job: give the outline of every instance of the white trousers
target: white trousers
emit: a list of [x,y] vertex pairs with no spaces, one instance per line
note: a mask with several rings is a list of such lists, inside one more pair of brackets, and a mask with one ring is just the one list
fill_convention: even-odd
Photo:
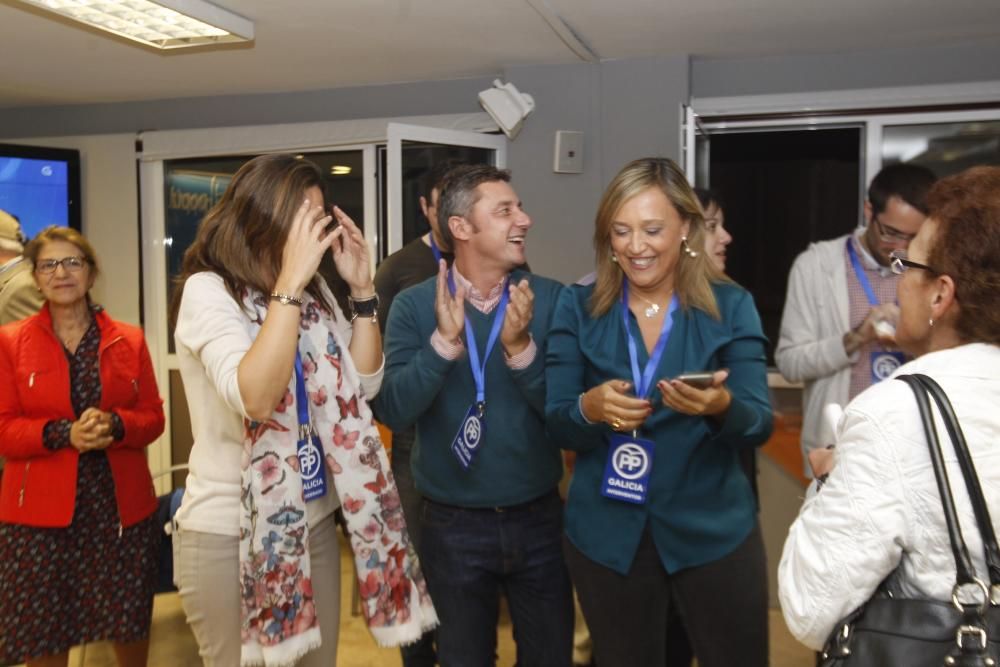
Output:
[[[174,529],[173,539],[175,578],[187,621],[195,636],[204,667],[239,667],[241,648],[238,537]],[[309,546],[314,597],[322,640],[322,646],[310,652],[296,664],[300,667],[333,667],[336,663],[340,613],[340,557],[336,524],[331,514],[310,531]]]

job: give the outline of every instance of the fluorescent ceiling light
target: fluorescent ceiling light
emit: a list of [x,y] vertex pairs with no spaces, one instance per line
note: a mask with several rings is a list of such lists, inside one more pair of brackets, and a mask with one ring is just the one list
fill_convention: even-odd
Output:
[[248,41],[254,39],[254,23],[249,20],[202,0],[82,0],[20,0],[26,3],[80,22],[159,49],[170,49]]

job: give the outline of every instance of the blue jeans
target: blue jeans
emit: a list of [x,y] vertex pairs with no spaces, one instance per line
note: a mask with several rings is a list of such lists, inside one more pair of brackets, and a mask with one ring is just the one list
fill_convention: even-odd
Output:
[[562,502],[553,490],[539,499],[509,508],[468,509],[444,505],[425,499],[421,511],[421,557],[426,580],[441,623],[438,630],[438,658],[442,667],[485,667],[495,665],[499,595],[502,590],[508,601],[517,651],[517,667],[570,667],[572,651],[573,609],[571,588],[561,549]]

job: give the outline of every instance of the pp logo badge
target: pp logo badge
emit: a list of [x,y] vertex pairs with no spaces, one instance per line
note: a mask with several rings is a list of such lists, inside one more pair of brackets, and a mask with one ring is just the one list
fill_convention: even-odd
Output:
[[301,474],[304,479],[311,479],[319,473],[322,458],[318,450],[311,440],[301,447],[298,453],[301,470]]
[[873,375],[878,382],[886,379],[892,375],[901,365],[899,358],[895,354],[883,353],[875,356],[872,361],[872,369]]
[[469,450],[473,450],[477,448],[482,436],[482,427],[480,419],[473,415],[468,418],[465,422],[463,432],[465,443]]
[[624,480],[634,480],[644,476],[648,471],[650,463],[647,451],[639,445],[632,443],[624,443],[615,450],[612,461],[614,472]]
[[485,413],[482,405],[474,403],[468,410],[459,427],[452,442],[451,449],[462,469],[469,470],[480,445],[484,445],[487,424],[485,418]]

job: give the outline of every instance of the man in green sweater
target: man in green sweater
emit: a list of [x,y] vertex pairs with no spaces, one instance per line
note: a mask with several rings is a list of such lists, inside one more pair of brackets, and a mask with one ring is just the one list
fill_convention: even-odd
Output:
[[417,437],[412,456],[414,480],[424,500],[420,515],[422,565],[441,623],[438,633],[438,657],[443,667],[494,665],[499,595],[502,589],[508,600],[521,666],[566,667],[570,666],[573,618],[571,590],[561,551],[562,507],[556,488],[562,472],[559,449],[546,437],[544,425],[544,339],[561,286],[556,282],[515,268],[524,263],[527,232],[532,224],[509,182],[509,173],[483,164],[455,168],[443,182],[438,207],[441,234],[456,256],[451,271],[440,261],[437,276],[404,291],[395,298],[385,337],[387,365],[382,388],[375,402],[382,420],[394,431],[416,424]]

